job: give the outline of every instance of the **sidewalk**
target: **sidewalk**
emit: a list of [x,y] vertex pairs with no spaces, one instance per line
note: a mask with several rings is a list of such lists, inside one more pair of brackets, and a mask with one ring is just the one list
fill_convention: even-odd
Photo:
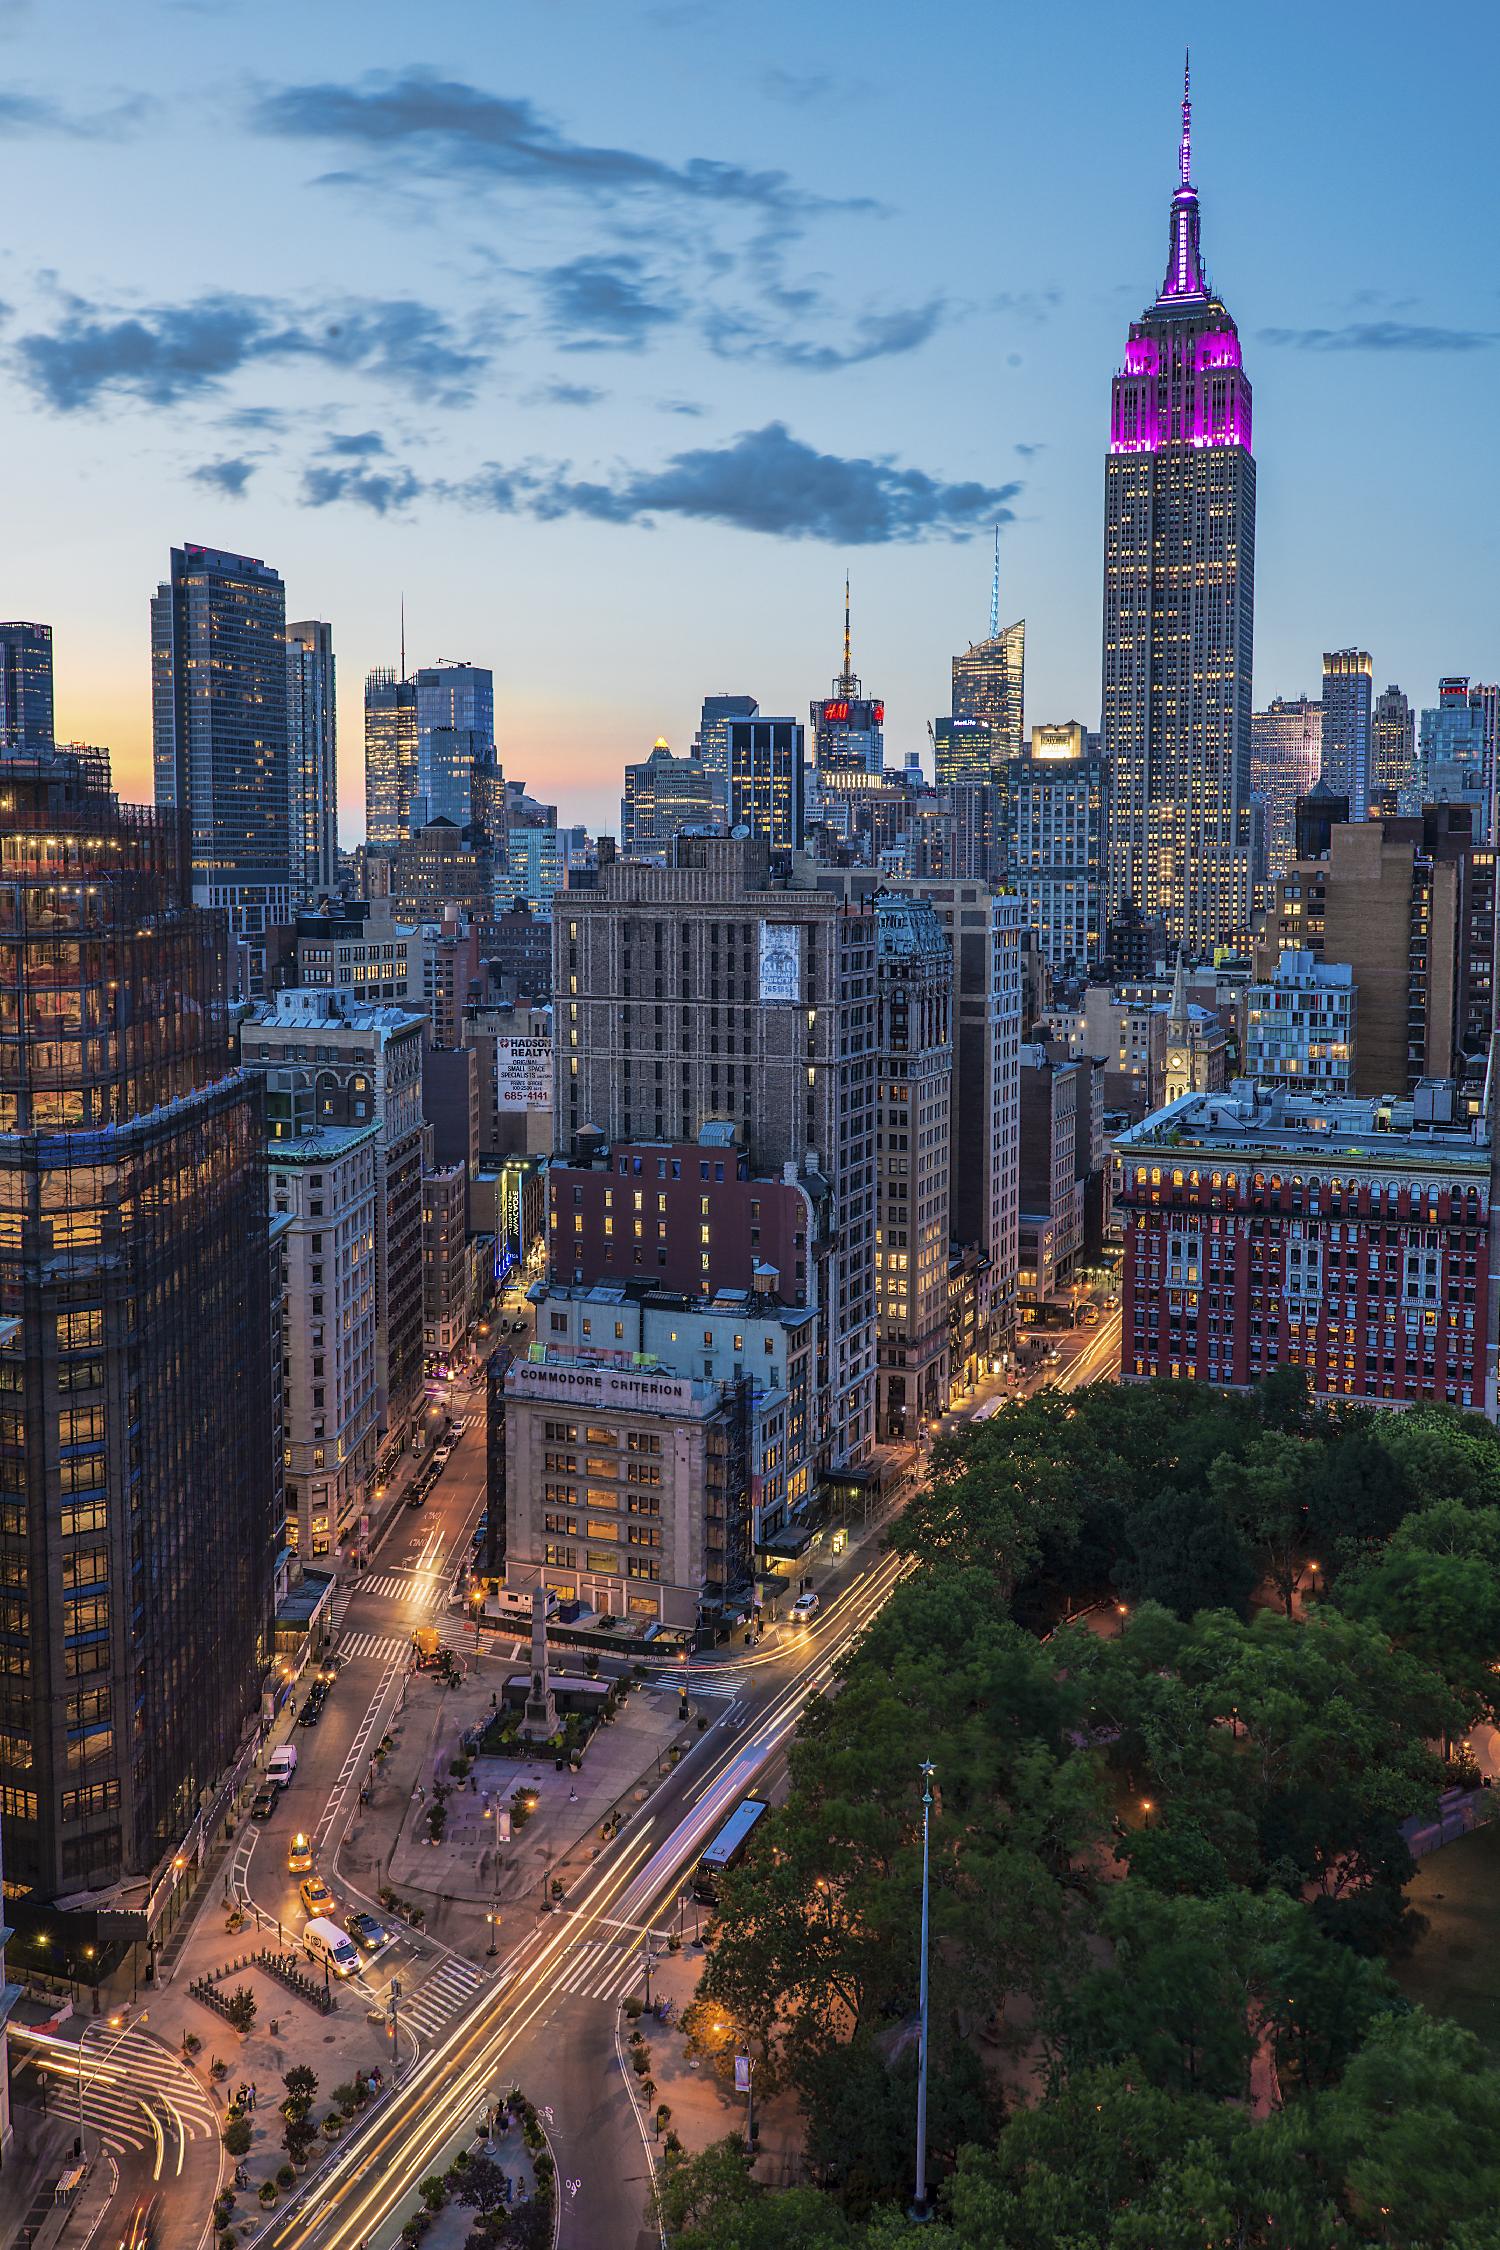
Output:
[[[697,1739],[696,1712],[685,1725],[678,1718],[677,1687],[632,1689],[616,1719],[597,1729],[578,1774],[557,1770],[554,1756],[476,1758],[466,1778],[449,1772],[465,1731],[489,1720],[504,1682],[517,1670],[506,1656],[486,1652],[457,1688],[443,1688],[434,1672],[411,1675],[405,1712],[389,1727],[393,1742],[367,1806],[358,1809],[336,1866],[344,1886],[378,1901],[382,1888],[424,1908],[428,1935],[471,1956],[486,1954],[492,1936],[488,1916],[498,1905],[511,1920],[529,1900],[538,1910],[559,1884],[565,1891],[604,1849],[599,1831],[607,1813],[631,1811],[669,1769],[668,1749]],[[507,1806],[518,1789],[539,1800],[536,1807],[501,1845],[496,1869],[493,1808]],[[438,1784],[450,1791],[443,1839],[429,1841],[428,1814]]]
[[[693,2155],[731,2133],[745,2134],[747,2100],[720,2079],[714,2062],[691,2057],[677,2022],[694,1997],[707,1955],[690,1941],[681,1951],[659,1957],[652,1979],[652,1998],[673,2001],[677,2019],[667,2025],[644,2015],[634,2022],[622,2012],[619,2027],[626,2074],[659,2161],[668,2131],[676,2135],[685,2154]],[[754,2121],[757,2128],[755,2178],[766,2186],[797,2186],[803,2177],[801,2112],[795,2095],[786,2092],[770,2101],[754,2101]],[[638,2074],[631,2059],[630,2036],[638,2031],[646,2041],[647,2071]],[[657,2131],[659,2104],[670,2113]],[[655,2089],[648,2097],[643,2090],[648,2084]]]

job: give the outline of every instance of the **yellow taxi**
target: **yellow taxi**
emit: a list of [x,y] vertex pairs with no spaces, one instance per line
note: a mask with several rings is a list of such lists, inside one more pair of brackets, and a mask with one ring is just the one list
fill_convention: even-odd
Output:
[[311,1872],[313,1865],[311,1841],[307,1833],[298,1831],[293,1837],[289,1847],[287,1864],[289,1873],[300,1876]]
[[313,1917],[322,1917],[330,1914],[335,1905],[334,1895],[325,1881],[320,1876],[310,1875],[299,1884],[300,1895],[307,1913]]

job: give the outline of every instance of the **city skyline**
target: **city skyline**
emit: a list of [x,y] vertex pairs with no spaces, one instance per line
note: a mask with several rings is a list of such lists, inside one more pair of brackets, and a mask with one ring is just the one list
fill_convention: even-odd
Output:
[[[1048,133],[1018,134],[1015,152],[936,148],[950,77],[894,9],[868,12],[854,70],[815,23],[745,32],[714,9],[642,9],[605,82],[539,10],[490,43],[440,5],[419,66],[394,9],[333,9],[298,30],[295,68],[258,69],[238,28],[188,9],[149,7],[124,30],[83,5],[4,12],[0,163],[18,195],[51,144],[69,152],[39,235],[6,246],[3,390],[24,556],[0,607],[54,628],[59,733],[108,744],[125,794],[149,797],[146,603],[169,546],[186,540],[265,557],[285,580],[293,614],[328,618],[346,683],[396,658],[403,592],[412,666],[461,652],[494,669],[501,762],[576,817],[610,828],[619,767],[661,735],[685,752],[703,693],[752,692],[765,710],[803,709],[831,672],[844,568],[851,567],[861,668],[882,686],[891,762],[924,745],[954,651],[984,633],[992,521],[1000,519],[1004,614],[1028,619],[1030,714],[1096,725],[1102,387],[1126,319],[1154,286],[1180,54],[1176,37],[1060,48],[1038,25],[1005,36],[1014,113],[1052,125],[1071,161],[1038,163]],[[1421,706],[1448,672],[1492,677],[1483,594],[1489,534],[1440,500],[1484,473],[1464,400],[1495,342],[1470,282],[1494,158],[1473,135],[1450,148],[1450,226],[1427,242],[1405,168],[1376,158],[1363,124],[1385,92],[1381,40],[1350,49],[1341,9],[1297,34],[1308,79],[1337,54],[1345,100],[1294,164],[1274,36],[1249,55],[1212,36],[1194,41],[1198,173],[1214,267],[1254,355],[1261,484],[1255,703],[1312,691],[1323,648],[1355,642]],[[173,171],[207,140],[256,166],[258,214],[184,225],[166,277],[142,250]],[[1429,48],[1402,81],[1413,147],[1440,131],[1451,56]],[[346,691],[340,716],[341,834],[361,830],[360,708]],[[999,31],[964,10],[972,68],[1000,68]],[[85,554],[55,494],[83,483],[95,525]],[[1372,466],[1398,426],[1410,473],[1394,498]],[[1425,556],[1426,602],[1413,602],[1402,550]],[[301,243],[297,286],[288,286],[283,238]],[[927,153],[891,163],[881,134]],[[1470,62],[1495,34],[1476,16]],[[89,25],[87,78],[70,40]]]

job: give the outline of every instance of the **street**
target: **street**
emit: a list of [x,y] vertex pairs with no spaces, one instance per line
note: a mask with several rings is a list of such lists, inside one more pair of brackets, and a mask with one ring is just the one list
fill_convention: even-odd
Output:
[[[485,1493],[483,1389],[453,1385],[454,1451],[421,1508],[398,1506],[364,1569],[345,1573],[336,1670],[314,1725],[291,1724],[298,1769],[267,1822],[243,1821],[224,1871],[224,1896],[247,1916],[243,1943],[298,1950],[310,1915],[298,1887],[312,1873],[329,1885],[335,1922],[371,1912],[391,1934],[345,1987],[338,2045],[350,2055],[394,2054],[385,2027],[395,1993],[402,2084],[324,2156],[295,2201],[264,2221],[255,2240],[285,2250],[390,2250],[422,2179],[451,2160],[481,2109],[516,2083],[538,2105],[557,2162],[560,2245],[566,2250],[642,2250],[657,2239],[645,2218],[656,2150],[620,2047],[620,2002],[643,1987],[647,1934],[663,1947],[703,1844],[747,1792],[775,1793],[801,1712],[892,1591],[904,1566],[869,1536],[838,1558],[826,1542],[806,1564],[824,1600],[811,1626],[771,1625],[751,1647],[734,1642],[657,1675],[687,1689],[706,1726],[624,1821],[553,1913],[535,1904],[509,1906],[497,1965],[459,1928],[459,1948],[390,1915],[380,1904],[368,1846],[354,1851],[372,1759],[415,1687],[409,1676],[412,1632],[431,1626],[454,1651],[473,1651],[473,1631],[453,1604]],[[186,1970],[113,2049],[90,2046],[84,2109],[87,2125],[118,2172],[110,2209],[122,2218],[143,2197],[159,2193],[163,2244],[196,2246],[214,2181],[223,2095],[203,2086],[175,2050],[168,2021]],[[1060,1332],[1057,1361],[1038,1364],[1022,1389],[1073,1388],[1113,1371],[1120,1333],[1117,1309],[1093,1328]],[[76,2099],[77,2051],[69,2025],[44,2063],[62,2100]],[[994,1411],[1015,1393],[989,1381],[944,1419],[949,1429]],[[226,1952],[216,1900],[200,1906],[198,1948]],[[292,2001],[280,2036],[297,2044],[307,2032]],[[349,2074],[350,2061],[308,2050],[325,2072]],[[491,1634],[486,1649],[514,1662],[519,1644]],[[316,1673],[312,1666],[294,1693],[299,1714]],[[208,2028],[195,2000],[189,2022]]]

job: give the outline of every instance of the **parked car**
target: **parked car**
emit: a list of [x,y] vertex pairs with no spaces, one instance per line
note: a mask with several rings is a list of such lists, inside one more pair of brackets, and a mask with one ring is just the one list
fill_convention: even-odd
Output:
[[821,1597],[816,1591],[807,1591],[800,1594],[793,1603],[790,1614],[792,1622],[796,1624],[807,1624],[817,1614],[821,1607]]
[[437,1466],[445,1465],[454,1450],[453,1441],[445,1439],[436,1448],[432,1458]]
[[302,1901],[308,1914],[315,1917],[326,1916],[336,1903],[332,1891],[324,1879],[316,1875],[310,1875],[300,1883],[299,1890]]
[[418,1509],[425,1505],[427,1493],[423,1487],[419,1486],[413,1488],[408,1497],[406,1505],[410,1509]]
[[358,1912],[348,1917],[347,1928],[357,1947],[365,1953],[372,1954],[377,1952],[389,1941],[391,1933],[373,1916],[364,1912]]
[[274,1815],[279,1792],[275,1786],[268,1784],[258,1790],[251,1804],[251,1817],[259,1821],[267,1821]]

